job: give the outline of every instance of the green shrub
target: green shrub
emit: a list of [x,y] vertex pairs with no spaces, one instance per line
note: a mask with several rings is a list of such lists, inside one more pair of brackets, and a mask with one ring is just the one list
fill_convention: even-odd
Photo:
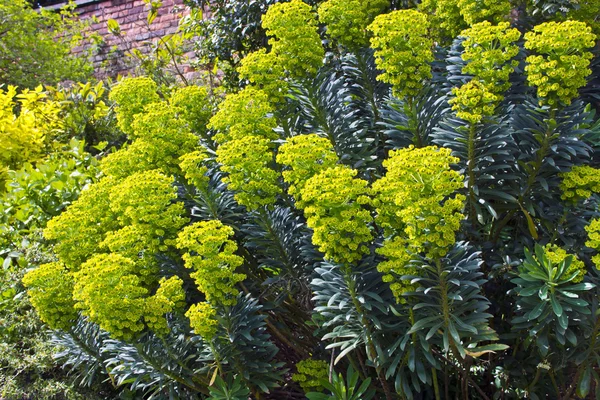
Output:
[[[320,22],[309,4],[297,0],[275,4],[265,11],[262,27],[271,40],[264,49],[254,48],[238,70],[250,86],[229,92],[209,119],[210,90],[191,86],[163,100],[150,78],[125,78],[112,91],[117,120],[128,136],[127,143],[99,162],[104,176],[89,185],[73,203],[47,223],[44,233],[56,257],[23,278],[41,317],[56,328],[53,340],[64,348],[59,357],[85,385],[109,379],[126,397],[175,398],[282,398],[304,389],[310,399],[433,398],[587,398],[598,386],[600,225],[597,168],[600,123],[593,109],[600,72],[592,28],[582,21],[563,21],[564,15],[540,16],[520,9],[509,23],[507,1],[424,1],[415,9],[401,9],[392,1],[390,13],[365,17],[365,29],[341,46],[323,46],[321,41],[341,28],[334,17],[330,29],[319,27],[332,15],[322,11]],[[233,65],[246,53],[235,50]]]
[[82,81],[90,77],[92,72],[91,66],[85,58],[73,56],[70,51],[82,41],[85,28],[85,23],[80,22],[70,5],[57,12],[44,10],[40,12],[31,8],[30,2],[23,0],[1,0],[0,5],[0,19],[2,26],[0,33],[0,48],[2,48],[2,57],[0,61],[0,84],[18,86],[32,89],[41,84],[53,85],[65,80]]

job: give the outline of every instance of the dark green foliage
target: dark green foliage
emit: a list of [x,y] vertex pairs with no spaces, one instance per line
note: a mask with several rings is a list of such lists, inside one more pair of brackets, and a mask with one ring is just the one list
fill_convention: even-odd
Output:
[[117,386],[124,386],[133,393],[138,392],[148,399],[193,398],[197,392],[205,392],[206,379],[196,375],[195,371],[203,366],[196,359],[198,350],[196,346],[202,344],[188,338],[189,330],[173,321],[170,327],[172,331],[165,337],[161,337],[151,334],[143,337],[132,345],[110,339],[104,341],[101,352],[105,358],[104,363],[106,370],[110,372],[111,378]]
[[359,374],[351,367],[349,367],[346,375],[347,383],[342,374],[332,376],[331,382],[326,381],[322,383],[326,389],[332,393],[332,396],[319,393],[308,393],[306,397],[310,400],[370,400],[375,396],[375,392],[373,389],[369,389],[370,382],[370,378],[367,379],[359,385]]
[[243,384],[240,376],[236,376],[236,378],[232,380],[229,375],[225,381],[217,375],[214,385],[210,387],[210,395],[209,400],[246,400],[250,394],[249,390]]
[[273,359],[279,349],[270,341],[270,336],[267,332],[265,320],[266,316],[260,314],[261,305],[249,296],[241,296],[237,305],[227,309],[219,316],[221,331],[217,333],[217,338],[215,342],[215,356],[221,360],[224,370],[241,375],[245,383],[250,387],[267,393],[274,388],[278,387],[281,379],[283,363],[277,362]]
[[103,381],[106,377],[106,372],[103,365],[105,358],[102,352],[105,341],[109,339],[108,334],[100,329],[97,325],[90,323],[85,317],[80,317],[69,333],[67,332],[56,331],[53,335],[51,341],[55,345],[61,350],[54,355],[55,360],[66,368],[74,372],[73,377],[79,385],[90,387],[95,383]]
[[375,155],[377,142],[377,136],[373,123],[373,109],[365,110],[363,104],[353,101],[352,95],[360,83],[351,79],[357,75],[353,70],[351,76],[341,75],[336,69],[324,67],[313,81],[293,86],[291,97],[292,101],[298,104],[299,113],[304,121],[301,133],[315,133],[327,138],[331,141],[338,156],[343,163],[362,171],[371,169],[377,162]]
[[511,281],[518,286],[513,290],[519,299],[516,304],[519,316],[512,321],[515,330],[529,331],[529,335],[536,338],[537,347],[543,357],[547,357],[550,349],[548,332],[552,332],[553,339],[557,340],[561,345],[565,345],[567,340],[573,345],[577,345],[577,338],[573,330],[573,325],[577,325],[578,321],[588,318],[591,313],[588,302],[583,299],[584,292],[593,289],[595,285],[587,282],[575,283],[573,281],[579,271],[567,272],[573,260],[573,256],[568,257],[558,265],[554,264],[545,256],[543,247],[536,245],[535,250],[535,258],[526,248],[525,252],[526,260],[519,269],[518,277]]

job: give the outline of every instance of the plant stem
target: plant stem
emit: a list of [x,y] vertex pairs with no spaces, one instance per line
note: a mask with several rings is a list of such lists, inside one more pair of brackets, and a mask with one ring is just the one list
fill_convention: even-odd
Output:
[[469,129],[469,133],[467,141],[468,150],[467,155],[467,173],[468,187],[469,209],[471,224],[471,229],[475,229],[477,225],[477,214],[475,206],[477,200],[474,188],[476,184],[475,167],[475,146],[476,124],[470,124]]
[[[578,368],[576,373],[571,383],[565,393],[563,400],[569,400],[573,391],[575,389],[580,376],[583,373],[584,369],[588,367],[588,362],[582,362]],[[600,317],[596,321],[593,332],[591,336],[591,340],[590,344],[589,349],[594,349],[597,341],[600,330]]]
[[560,390],[558,387],[555,377],[554,373],[551,369],[549,372],[549,377],[550,375],[551,382],[556,393],[556,398],[559,398],[560,396]]
[[439,387],[437,374],[437,370],[436,369],[432,367],[431,369],[432,373],[432,378],[434,387],[435,397],[436,400],[441,400],[441,397]]
[[365,329],[365,341],[367,349],[367,354],[369,358],[373,363],[375,367],[379,381],[385,394],[386,400],[393,400],[393,397],[380,365],[377,362],[377,352],[373,343],[371,324],[366,315],[358,299],[356,291],[356,283],[349,265],[345,265],[343,268],[344,277],[346,282],[351,299],[356,310]]
[[[554,131],[550,126],[548,126],[540,144],[540,148],[536,152],[536,157],[534,163],[533,170],[528,176],[527,183],[518,200],[518,204],[523,208],[523,203],[530,190],[532,189],[537,179],[543,165],[544,160],[550,147],[550,139]],[[492,236],[491,241],[496,242],[501,234],[502,230],[508,223],[519,209],[513,209],[507,213],[507,214],[499,223],[496,227],[491,230],[490,235]],[[553,108],[550,112],[549,120],[554,120],[557,111]]]

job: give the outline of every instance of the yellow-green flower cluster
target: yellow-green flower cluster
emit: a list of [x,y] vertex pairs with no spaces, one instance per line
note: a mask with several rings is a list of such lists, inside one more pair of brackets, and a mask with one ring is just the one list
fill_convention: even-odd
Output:
[[113,87],[108,98],[116,103],[116,112],[118,125],[121,130],[128,134],[132,133],[132,125],[134,116],[142,112],[145,106],[152,103],[160,101],[160,98],[157,92],[158,88],[156,84],[152,79],[145,77],[138,77],[134,78],[126,78],[120,81],[117,85]]
[[409,249],[410,245],[404,237],[397,236],[385,241],[383,246],[377,250],[377,253],[387,258],[387,260],[379,263],[377,269],[383,274],[382,281],[390,284],[390,289],[396,298],[396,301],[401,304],[405,304],[406,300],[401,294],[417,291],[418,283],[411,283],[410,279],[402,280],[402,276],[418,276],[419,272],[417,268],[409,264],[413,256]]
[[220,146],[217,150],[217,160],[221,165],[221,170],[228,175],[222,181],[227,184],[229,190],[236,192],[234,196],[237,201],[252,211],[262,206],[267,206],[275,203],[281,191],[278,180],[280,175],[269,166],[274,162],[271,142],[267,139],[255,136],[248,136],[244,138],[230,141]]
[[581,200],[587,199],[594,193],[600,193],[600,170],[587,165],[573,167],[570,171],[559,175],[562,179],[560,186],[562,192],[561,199],[576,203]]
[[167,251],[167,246],[172,244],[177,231],[187,222],[182,204],[173,202],[176,197],[176,189],[173,185],[173,179],[157,171],[149,171],[135,174],[121,181],[110,178],[105,178],[83,191],[79,199],[70,206],[65,212],[49,221],[44,233],[47,239],[56,240],[55,252],[70,270],[77,271],[80,265],[95,254],[109,251],[127,257],[136,262],[140,279],[147,283],[155,282],[155,253]]
[[289,2],[272,4],[262,18],[262,25],[270,39],[271,51],[276,57],[282,67],[293,77],[302,78],[308,75],[314,75],[323,63],[324,51],[318,31],[318,24],[310,6],[301,0],[293,0]]
[[54,251],[70,270],[77,270],[81,264],[94,254],[100,251],[100,245],[108,231],[119,229],[119,225],[114,214],[111,210],[109,197],[115,185],[115,180],[111,178],[104,178],[81,192],[80,197],[62,213],[49,221],[44,232],[45,238],[55,241]]
[[351,49],[358,49],[369,45],[369,35],[366,27],[373,21],[376,16],[380,14],[390,6],[390,0],[328,0],[320,5],[318,11],[320,21],[326,25],[328,34],[335,39],[341,44]]
[[422,89],[423,81],[432,77],[430,62],[434,59],[432,51],[433,42],[428,36],[429,23],[426,15],[415,10],[401,10],[377,16],[374,21],[367,29],[373,33],[371,40],[371,47],[375,49],[376,63],[377,67],[385,72],[376,78],[392,85],[394,94],[400,97],[413,97]]
[[572,100],[578,96],[578,89],[586,85],[586,79],[591,73],[589,66],[593,56],[589,49],[595,45],[595,37],[590,27],[583,22],[575,21],[567,21],[563,22],[548,22],[535,26],[532,31],[525,34],[525,47],[536,54],[527,57],[527,78],[530,85],[537,87],[537,93],[541,104],[556,106],[561,103],[568,105]]
[[419,5],[419,10],[427,14],[429,17],[431,29],[438,41],[443,42],[454,39],[467,25],[461,13],[457,0],[423,0]]
[[292,380],[300,385],[305,393],[314,392],[320,392],[324,390],[322,383],[323,380],[327,380],[329,368],[327,361],[319,360],[307,359],[299,361],[296,365],[297,373],[292,374]]
[[495,94],[489,90],[487,85],[475,78],[463,85],[457,88],[453,88],[452,93],[456,96],[448,101],[452,106],[452,110],[456,111],[458,117],[472,124],[476,124],[482,121],[484,117],[493,115],[496,105],[501,99],[501,95]]
[[143,285],[136,273],[137,269],[134,261],[117,254],[98,254],[91,258],[82,265],[80,271],[75,273],[75,284],[73,296],[77,302],[76,307],[103,329],[109,332],[115,339],[131,340],[144,329],[143,317],[145,313],[147,289]]
[[229,238],[234,234],[232,227],[223,225],[219,220],[211,220],[193,224],[185,228],[178,234],[177,247],[188,251],[183,256],[186,267],[196,271],[190,275],[194,278],[200,291],[204,293],[208,301],[215,304],[232,305],[236,303],[236,298],[239,292],[235,287],[237,283],[242,281],[247,277],[243,274],[235,273],[235,269],[243,264],[243,259],[235,253],[239,246]]
[[515,44],[519,39],[521,35],[517,29],[511,28],[509,22],[503,22],[493,26],[490,22],[484,21],[464,30],[460,35],[466,38],[463,42],[464,50],[461,58],[469,63],[462,69],[463,73],[472,75],[484,84],[494,94],[500,95],[510,88],[509,78],[519,63],[514,59],[519,52],[519,47]]
[[499,22],[506,18],[510,12],[512,7],[510,1],[506,0],[458,0],[457,4],[466,23],[470,25],[485,21]]
[[208,303],[199,303],[191,306],[185,315],[189,318],[191,326],[196,334],[209,341],[215,336],[218,326],[218,322],[216,319],[216,309]]
[[40,267],[29,272],[23,277],[23,284],[29,289],[28,293],[31,303],[36,309],[40,317],[50,328],[55,329],[68,330],[77,318],[77,313],[74,307],[73,291],[74,283],[72,274],[68,271],[64,264],[57,262],[46,264],[40,265]]
[[214,138],[218,143],[224,143],[231,140],[239,139],[249,136],[256,136],[274,140],[279,137],[273,130],[277,125],[276,120],[271,115],[274,110],[269,101],[269,96],[264,92],[252,87],[248,87],[238,93],[229,94],[219,106],[219,110],[210,120],[209,128],[219,131]]
[[169,278],[162,278],[159,283],[159,287],[154,295],[146,299],[144,314],[144,321],[148,328],[160,335],[168,335],[169,329],[165,315],[173,311],[182,309],[185,304],[185,293],[183,289],[183,282],[177,275]]
[[[588,241],[586,241],[585,246],[600,251],[600,219],[593,219],[587,227],[585,228],[588,233]],[[600,270],[600,254],[598,254],[594,256],[593,255],[592,260],[596,267],[596,268]]]
[[207,157],[207,153],[203,150],[199,150],[185,154],[180,157],[180,162],[179,166],[184,175],[185,178],[189,184],[194,186],[199,189],[205,189],[208,185],[209,179],[206,175],[208,169],[204,164],[204,162]]
[[569,276],[576,273],[576,277],[571,282],[576,283],[582,282],[585,274],[586,270],[584,262],[579,259],[576,255],[569,254],[563,249],[555,245],[548,244],[544,247],[545,255],[555,267],[569,256],[571,255],[573,258],[570,266],[566,272],[566,276]]
[[182,110],[169,105],[165,102],[151,103],[144,108],[142,113],[137,114],[133,118],[131,137],[135,139],[131,145],[109,155],[101,161],[101,168],[105,174],[119,178],[123,178],[137,172],[155,169],[160,169],[169,174],[179,174],[179,157],[196,149],[198,142],[198,138],[190,132],[188,125],[185,120],[179,118]]
[[241,60],[240,65],[237,70],[241,79],[246,79],[255,87],[261,90],[268,95],[270,103],[274,105],[282,103],[290,87],[285,79],[285,71],[283,66],[277,56],[272,52],[267,52],[264,48],[247,55],[244,59]]
[[194,132],[200,134],[206,133],[208,122],[212,114],[212,107],[209,100],[207,88],[198,86],[192,85],[177,89],[171,94],[169,101],[172,106],[176,109],[181,110],[181,115],[184,120],[188,122],[190,129]]
[[458,230],[463,216],[460,211],[465,196],[459,195],[455,196],[458,202],[448,197],[463,187],[463,178],[461,174],[450,167],[460,160],[451,155],[451,149],[432,147],[417,148],[411,147],[390,152],[390,157],[382,163],[387,170],[386,175],[373,184],[373,189],[376,194],[375,204],[377,213],[377,222],[389,234],[404,234],[403,236],[414,242],[421,251],[431,248],[427,255],[433,257],[445,255],[445,250],[455,242],[454,232]]
[[369,243],[372,239],[372,233],[369,225],[373,220],[369,211],[363,207],[371,202],[368,196],[370,192],[367,181],[356,178],[357,171],[345,166],[339,165],[318,173],[306,182],[300,193],[301,202],[298,207],[304,207],[304,213],[307,218],[307,225],[313,229],[312,242],[325,254],[325,258],[341,263],[350,263],[360,260],[362,256],[369,253]]
[[186,294],[183,288],[183,281],[178,276],[173,276],[169,278],[163,277],[159,282],[159,286],[156,292],[155,297],[162,297],[166,299],[172,303],[172,309],[177,310],[181,310],[185,305]]
[[585,22],[592,27],[594,33],[598,36],[600,36],[600,18],[597,16],[600,16],[600,1],[596,0],[577,0],[578,8],[574,8],[568,12],[567,17],[568,19]]
[[455,234],[459,229],[464,216],[461,212],[466,198],[460,194],[450,197],[457,190],[463,187],[463,178],[458,172],[451,169],[451,165],[458,162],[458,158],[451,156],[451,150],[432,146],[423,148],[412,147],[391,152],[390,157],[382,163],[387,169],[387,174],[373,184],[373,191],[377,194],[374,203],[377,213],[376,221],[392,239],[386,241],[378,252],[390,260],[377,266],[385,275],[385,281],[397,283],[391,287],[399,300],[402,293],[412,289],[411,285],[397,280],[397,276],[414,274],[414,270],[408,264],[414,254],[423,254],[427,257],[434,259],[444,256],[455,241]]
[[94,322],[116,339],[131,340],[147,327],[160,335],[168,334],[168,327],[165,315],[182,308],[185,297],[182,280],[176,276],[161,279],[158,288],[153,296],[148,296],[149,288],[138,275],[139,268],[134,261],[119,254],[97,254],[84,263],[79,272],[74,273],[75,281],[73,296],[77,302],[75,308],[79,309]]
[[289,194],[298,198],[307,180],[311,178],[318,173],[335,166],[339,160],[330,141],[315,134],[307,134],[293,137],[279,147],[276,162],[289,168],[282,173],[285,182],[289,184]]
[[123,228],[116,232],[117,237],[121,231],[128,237],[134,240],[136,235],[128,235],[127,231],[133,229],[139,234],[143,232],[147,234],[138,236],[138,241],[144,243],[145,250],[152,254],[167,250],[166,246],[174,244],[175,235],[188,220],[184,216],[184,208],[182,203],[173,203],[177,196],[177,189],[173,185],[173,178],[165,175],[159,171],[155,170],[135,174],[125,179],[114,187],[114,191],[109,196],[111,210]]

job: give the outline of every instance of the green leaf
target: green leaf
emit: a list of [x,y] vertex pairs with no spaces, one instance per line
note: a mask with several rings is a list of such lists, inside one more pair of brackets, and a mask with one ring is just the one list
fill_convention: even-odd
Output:
[[563,313],[563,308],[556,298],[556,297],[553,293],[550,297],[550,301],[554,312],[556,316],[560,317]]
[[473,348],[469,348],[465,349],[466,354],[470,355],[472,357],[477,358],[485,354],[491,353],[495,353],[497,351],[503,351],[509,348],[509,346],[504,344],[489,344],[491,345],[480,346]]
[[428,326],[431,322],[436,321],[443,317],[439,316],[432,316],[434,317],[429,317],[418,320],[411,328],[408,333],[409,334],[417,332],[422,329]]
[[532,237],[537,240],[538,238],[538,234],[536,229],[535,224],[531,216],[527,210],[526,211],[520,203],[519,205],[527,221],[529,231]]
[[584,371],[581,375],[577,384],[577,395],[582,398],[586,398],[589,393],[591,384],[591,369],[588,365]]
[[527,318],[531,320],[537,319],[542,313],[545,308],[546,304],[547,303],[542,301],[532,310],[527,314],[526,315]]
[[153,7],[148,13],[147,17],[147,21],[148,25],[151,25],[152,23],[158,15],[158,9],[157,9]]
[[118,36],[121,32],[121,28],[118,22],[114,19],[108,19],[107,23],[107,27],[110,32],[114,35]]

